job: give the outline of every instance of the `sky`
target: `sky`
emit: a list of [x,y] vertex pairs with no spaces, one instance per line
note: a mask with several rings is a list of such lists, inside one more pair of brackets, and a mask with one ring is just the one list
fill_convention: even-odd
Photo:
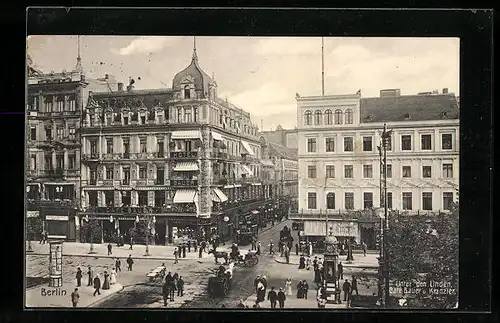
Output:
[[[321,37],[196,37],[196,46],[200,66],[210,76],[214,75],[218,86],[219,97],[227,99],[251,114],[254,123],[265,131],[273,130],[279,125],[286,129],[296,127],[296,93],[302,96],[321,95]],[[324,37],[324,49],[325,95],[354,94],[361,88],[362,97],[378,97],[380,89],[399,88],[403,96],[446,88],[459,96],[459,38],[380,38]],[[135,89],[154,89],[171,87],[174,75],[190,64],[193,50],[194,36],[163,37],[157,36],[140,37],[126,36],[80,36],[80,50],[84,71],[88,77],[102,77],[106,74],[114,75],[118,82],[127,83],[130,76],[135,79]],[[28,51],[36,67],[45,72],[71,71],[75,67],[78,48],[77,36],[29,36],[27,40]]]

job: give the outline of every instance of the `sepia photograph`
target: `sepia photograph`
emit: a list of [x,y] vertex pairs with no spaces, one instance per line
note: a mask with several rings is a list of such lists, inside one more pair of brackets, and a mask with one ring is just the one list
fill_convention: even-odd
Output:
[[458,309],[459,301],[460,38],[442,37],[346,37],[178,36],[29,35],[26,40],[25,239],[25,308],[30,308],[256,309],[280,311],[289,309],[344,310]]

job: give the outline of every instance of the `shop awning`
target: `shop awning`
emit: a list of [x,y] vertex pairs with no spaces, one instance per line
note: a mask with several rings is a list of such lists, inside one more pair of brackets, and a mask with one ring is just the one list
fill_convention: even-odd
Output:
[[197,162],[180,162],[179,164],[178,162],[174,168],[174,171],[197,171],[199,170]]
[[222,135],[221,134],[216,132],[212,132],[212,137],[214,140],[223,141]]
[[214,188],[213,191],[215,195],[219,200],[222,203],[227,201],[228,199],[226,195],[218,188]]
[[174,204],[179,203],[193,203],[197,192],[196,190],[178,189],[175,193],[175,195],[173,201]]
[[201,132],[198,130],[186,130],[184,131],[173,131],[171,135],[171,139],[201,139]]
[[255,155],[252,148],[251,147],[249,143],[245,141],[241,141],[241,143],[244,148],[250,156],[254,156]]
[[250,175],[248,176],[253,176],[253,173],[251,169],[246,165],[242,164],[241,166],[242,170],[242,173],[245,174]]

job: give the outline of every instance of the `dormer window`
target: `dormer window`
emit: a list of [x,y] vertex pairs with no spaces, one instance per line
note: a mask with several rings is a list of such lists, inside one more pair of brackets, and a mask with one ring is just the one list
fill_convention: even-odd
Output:
[[184,88],[184,98],[186,99],[190,99],[191,97],[191,90],[189,85],[186,85]]

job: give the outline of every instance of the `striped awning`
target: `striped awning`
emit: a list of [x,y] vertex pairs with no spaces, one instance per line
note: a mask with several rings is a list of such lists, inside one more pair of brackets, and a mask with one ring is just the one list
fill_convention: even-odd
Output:
[[245,141],[241,141],[241,143],[244,148],[248,153],[250,156],[254,156],[255,155],[252,148],[251,147],[249,143]]
[[184,131],[173,131],[171,135],[171,139],[201,139],[201,134],[200,130],[186,130]]
[[180,162],[179,164],[178,162],[174,168],[174,171],[197,171],[199,170],[197,162]]
[[193,203],[195,199],[197,192],[196,190],[180,189],[175,192],[175,195],[173,201],[174,204],[179,203]]
[[246,165],[242,164],[241,166],[242,170],[242,173],[245,174],[250,175],[248,176],[253,176],[253,173],[251,169]]
[[216,132],[212,132],[212,138],[215,140],[222,141],[223,139],[221,134]]
[[222,203],[227,201],[228,199],[226,195],[218,188],[214,188],[213,191],[214,195],[219,199],[216,201],[220,201]]

